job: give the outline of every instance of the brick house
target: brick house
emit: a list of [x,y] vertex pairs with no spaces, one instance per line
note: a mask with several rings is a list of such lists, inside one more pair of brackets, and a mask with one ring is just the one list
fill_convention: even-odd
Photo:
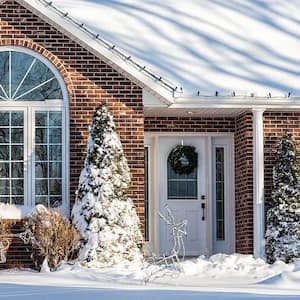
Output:
[[[270,200],[270,191],[272,186],[272,165],[274,160],[274,147],[285,129],[299,138],[300,100],[295,95],[300,92],[299,83],[300,73],[296,62],[300,60],[293,56],[300,39],[291,33],[284,34],[284,29],[273,28],[271,33],[281,38],[281,45],[287,43],[281,55],[273,53],[279,64],[272,65],[261,56],[268,56],[272,51],[261,44],[256,57],[243,52],[243,58],[239,57],[235,62],[243,67],[250,59],[254,69],[260,63],[267,73],[252,71],[251,76],[227,71],[234,65],[234,59],[228,55],[228,66],[209,66],[202,63],[199,50],[199,57],[187,49],[193,59],[198,59],[199,89],[192,88],[187,93],[159,76],[164,74],[151,71],[88,29],[88,27],[72,18],[72,16],[64,12],[69,7],[64,1],[56,1],[64,8],[61,10],[47,0],[0,0],[0,202],[7,205],[1,207],[0,215],[4,219],[21,218],[37,204],[56,207],[68,214],[75,198],[78,179],[83,164],[89,123],[98,103],[106,102],[113,113],[132,174],[132,194],[150,252],[163,253],[170,245],[169,233],[158,217],[158,212],[163,211],[166,204],[171,207],[177,219],[188,219],[188,234],[186,240],[186,255],[211,254],[225,252],[253,253],[260,258],[264,253],[264,210]],[[178,143],[195,147],[198,154],[198,164],[191,174],[179,175],[171,171],[167,156]],[[18,244],[11,251],[11,261],[29,263]],[[229,50],[234,52],[230,41],[207,50],[217,53],[219,48],[225,55]],[[191,88],[195,83],[183,76],[181,81]],[[256,49],[250,37],[243,43]],[[291,59],[285,63],[292,68],[280,65],[285,56]],[[273,67],[274,79],[267,77]],[[237,47],[236,54],[242,56],[241,50]],[[260,27],[255,37],[259,41]],[[243,93],[234,87],[242,86]],[[162,62],[156,61],[158,70]],[[193,32],[199,37],[203,32]],[[198,62],[191,62],[187,69]],[[264,34],[270,34],[267,27]]]

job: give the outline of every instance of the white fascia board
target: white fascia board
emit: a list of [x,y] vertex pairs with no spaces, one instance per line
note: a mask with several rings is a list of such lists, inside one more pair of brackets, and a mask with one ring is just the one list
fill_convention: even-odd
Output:
[[154,92],[163,103],[168,104],[173,103],[173,92],[160,85],[158,80],[156,81],[145,74],[140,70],[130,65],[127,61],[113,53],[100,44],[98,40],[82,30],[79,26],[78,28],[73,24],[72,24],[62,16],[40,2],[36,0],[15,0],[20,4],[67,36],[74,41],[102,60],[122,74],[128,77],[142,88],[147,88],[151,91]]
[[186,108],[190,109],[213,108],[222,108],[226,109],[235,108],[254,109],[258,108],[271,109],[281,109],[285,110],[294,109],[300,109],[300,97],[288,98],[265,98],[247,97],[243,98],[237,97],[208,97],[204,98],[198,97],[194,97],[192,98],[176,98],[173,104],[170,105],[169,108]]
[[168,107],[168,105],[159,100],[159,98],[155,95],[157,94],[150,93],[148,89],[143,88],[142,93],[143,91],[143,103],[144,107],[159,108],[164,108]]

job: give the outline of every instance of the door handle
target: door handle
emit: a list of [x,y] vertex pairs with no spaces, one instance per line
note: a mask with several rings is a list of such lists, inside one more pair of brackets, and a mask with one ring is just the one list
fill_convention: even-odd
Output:
[[205,207],[206,207],[205,203],[201,203],[202,213],[202,221],[206,220],[205,219]]

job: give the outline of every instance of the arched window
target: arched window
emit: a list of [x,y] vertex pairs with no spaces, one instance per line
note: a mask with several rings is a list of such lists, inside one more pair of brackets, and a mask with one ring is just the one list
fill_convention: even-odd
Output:
[[61,76],[52,64],[48,60],[32,51],[19,47],[4,48],[0,46],[0,203],[29,207],[39,204],[51,207],[67,206],[67,173],[68,163],[66,155],[67,129],[67,93]]

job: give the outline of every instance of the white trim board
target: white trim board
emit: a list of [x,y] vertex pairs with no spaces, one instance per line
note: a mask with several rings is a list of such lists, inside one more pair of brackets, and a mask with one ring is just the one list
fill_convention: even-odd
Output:
[[247,110],[251,110],[255,108],[270,109],[270,110],[275,109],[287,109],[300,109],[300,97],[285,98],[287,97],[277,98],[255,97],[205,97],[207,98],[199,97],[192,97],[190,98],[175,98],[174,103],[169,106],[170,109],[182,108],[191,109],[211,108],[220,109],[227,109],[238,108]]

